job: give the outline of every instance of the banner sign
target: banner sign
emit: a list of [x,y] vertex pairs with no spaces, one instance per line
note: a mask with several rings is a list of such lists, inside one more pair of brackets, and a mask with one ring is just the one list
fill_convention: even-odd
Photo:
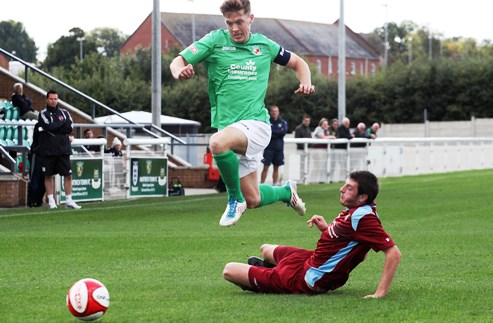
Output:
[[168,166],[166,157],[151,157],[147,158],[130,158],[130,184],[129,197],[138,197],[167,196],[167,180]]
[[[75,201],[90,201],[103,200],[103,162],[102,158],[71,158],[72,176],[72,199]],[[61,189],[60,202],[65,202],[66,198],[63,177],[60,176],[61,183],[60,184]]]

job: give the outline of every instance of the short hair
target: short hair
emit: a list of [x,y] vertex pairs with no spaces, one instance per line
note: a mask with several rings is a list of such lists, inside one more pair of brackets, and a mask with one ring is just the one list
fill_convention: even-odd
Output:
[[92,132],[92,129],[90,128],[86,128],[88,129],[85,129],[83,133],[84,133],[84,135],[90,131]]
[[56,91],[52,89],[48,91],[46,95],[46,98],[48,98],[50,94],[54,94],[58,95],[57,91]]
[[15,83],[13,87],[13,92],[16,94],[20,94],[23,88],[23,84],[21,83]]
[[310,115],[306,114],[303,114],[302,119],[302,120],[307,119],[311,119]]
[[220,10],[223,15],[228,14],[234,12],[238,12],[242,10],[243,10],[246,15],[247,13],[247,15],[251,13],[251,8],[250,1],[248,0],[225,0],[221,6],[220,5]]
[[324,121],[327,121],[328,123],[328,119],[324,117],[322,118],[321,118],[318,124],[318,126],[321,126]]
[[377,177],[372,173],[368,171],[364,170],[360,170],[358,171],[354,171],[349,174],[349,178],[357,182],[358,184],[358,195],[366,194],[368,197],[366,203],[369,204],[373,203],[379,192],[379,185]]

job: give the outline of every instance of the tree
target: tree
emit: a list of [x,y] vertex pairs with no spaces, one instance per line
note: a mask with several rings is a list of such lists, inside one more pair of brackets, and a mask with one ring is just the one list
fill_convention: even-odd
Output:
[[105,56],[109,57],[118,56],[120,52],[120,49],[127,37],[126,35],[122,34],[119,30],[111,28],[97,28],[88,33],[87,41],[96,44],[98,52]]
[[45,69],[50,70],[55,67],[64,67],[68,68],[73,64],[80,59],[81,46],[80,39],[84,38],[82,45],[83,47],[83,56],[86,56],[93,52],[97,53],[97,45],[94,38],[85,39],[85,33],[81,28],[76,27],[69,30],[70,34],[69,36],[62,36],[54,43],[49,45],[46,59],[42,64]]
[[33,39],[29,37],[22,23],[10,20],[8,21],[0,21],[0,47],[7,51],[12,53],[15,52],[15,55],[24,60],[28,62],[36,62],[37,48]]

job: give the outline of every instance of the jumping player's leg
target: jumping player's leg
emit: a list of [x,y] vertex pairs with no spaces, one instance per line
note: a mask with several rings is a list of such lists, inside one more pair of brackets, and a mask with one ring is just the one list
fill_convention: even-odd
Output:
[[[260,158],[264,149],[270,141],[270,126],[260,121],[240,121],[214,134],[210,140],[210,148],[227,189],[229,198],[228,205],[220,221],[220,226],[230,226],[237,222],[246,208],[254,208],[282,201],[293,207],[302,216],[306,210],[304,204],[297,194],[296,189],[296,183],[288,180],[283,187],[275,187],[263,184],[259,186],[257,170],[260,164]],[[236,154],[240,155],[239,161]]]
[[226,187],[229,195],[235,197],[238,201],[243,202],[244,198],[241,192],[239,172],[239,163],[237,154],[245,154],[248,142],[246,137],[243,132],[233,127],[227,127],[211,136],[209,146]]
[[210,138],[209,147],[215,160],[228,193],[228,204],[219,222],[221,226],[230,226],[236,223],[246,209],[247,203],[241,191],[238,154],[245,154],[247,149],[248,140],[245,134],[237,128],[231,126],[217,132]]

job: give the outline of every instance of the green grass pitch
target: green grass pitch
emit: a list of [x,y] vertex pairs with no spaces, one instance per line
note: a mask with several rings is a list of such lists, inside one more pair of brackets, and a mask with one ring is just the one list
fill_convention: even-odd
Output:
[[[381,190],[377,201],[379,214],[385,228],[393,237],[403,255],[392,286],[386,298],[377,300],[362,299],[365,295],[373,293],[380,278],[384,257],[382,253],[370,252],[368,259],[354,270],[347,284],[334,292],[317,296],[295,295],[265,295],[242,291],[222,278],[223,265],[230,261],[244,262],[248,256],[259,255],[258,247],[263,243],[285,244],[313,248],[319,236],[318,230],[306,227],[307,216],[301,217],[281,203],[255,210],[247,210],[238,224],[230,228],[222,228],[217,224],[227,202],[224,194],[85,203],[82,210],[26,208],[0,210],[0,315],[2,322],[77,322],[67,310],[65,296],[70,286],[79,279],[88,277],[100,280],[108,287],[111,299],[109,310],[99,321],[110,322],[493,322],[493,207],[489,200],[493,197],[493,169],[430,175],[381,179]],[[338,201],[340,183],[332,184],[299,186],[299,193],[307,204],[309,215],[321,214],[331,221],[342,209]]]

